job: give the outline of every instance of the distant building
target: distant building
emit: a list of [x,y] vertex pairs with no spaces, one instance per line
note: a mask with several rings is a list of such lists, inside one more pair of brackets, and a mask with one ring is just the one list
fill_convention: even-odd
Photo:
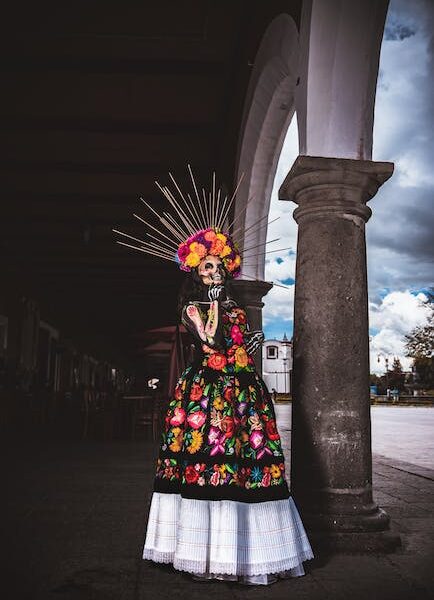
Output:
[[292,342],[287,337],[285,332],[282,340],[273,339],[265,340],[263,347],[263,378],[270,392],[274,389],[279,393],[291,393],[292,366],[293,362],[292,353]]

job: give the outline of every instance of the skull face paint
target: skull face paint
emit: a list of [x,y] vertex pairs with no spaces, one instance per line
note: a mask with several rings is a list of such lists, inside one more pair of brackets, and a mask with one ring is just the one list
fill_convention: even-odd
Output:
[[198,266],[198,273],[201,278],[204,285],[224,285],[226,276],[225,270],[222,262],[220,258],[212,255],[208,255],[203,259]]

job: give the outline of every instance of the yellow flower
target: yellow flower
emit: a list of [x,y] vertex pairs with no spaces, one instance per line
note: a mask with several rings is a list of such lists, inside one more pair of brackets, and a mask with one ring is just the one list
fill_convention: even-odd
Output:
[[181,450],[183,441],[183,433],[180,427],[173,427],[172,432],[174,437],[172,442],[169,446],[169,449],[173,452],[177,452]]
[[186,258],[185,262],[187,266],[191,267],[195,267],[199,265],[201,260],[200,256],[196,253],[194,252],[190,252]]
[[246,367],[248,363],[248,356],[246,352],[243,347],[238,347],[235,352],[235,361],[237,366],[242,367]]
[[191,444],[187,447],[188,452],[192,454],[197,452],[201,447],[203,442],[203,433],[197,430],[192,431],[192,440]]
[[207,253],[207,249],[204,245],[197,242],[192,242],[189,247],[191,252],[198,255],[201,258],[205,257]]
[[219,471],[222,477],[225,477],[226,475],[226,466],[227,465],[223,464],[219,466]]
[[220,257],[223,258],[230,254],[231,253],[231,249],[230,246],[227,245],[226,244],[220,254]]
[[281,476],[281,472],[280,468],[276,465],[274,464],[270,466],[270,471],[272,478],[277,479]]
[[224,402],[222,397],[221,396],[217,396],[214,400],[213,402],[213,406],[218,410],[223,410],[224,406]]
[[221,240],[224,243],[222,244],[226,244],[227,240],[227,237],[225,235],[221,233],[217,233],[216,236],[216,238]]

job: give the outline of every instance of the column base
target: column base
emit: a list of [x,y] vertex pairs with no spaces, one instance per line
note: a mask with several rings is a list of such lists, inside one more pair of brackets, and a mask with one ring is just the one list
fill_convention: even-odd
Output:
[[366,513],[348,515],[342,514],[328,515],[303,515],[303,519],[306,525],[312,543],[321,551],[356,553],[383,552],[394,552],[401,544],[401,539],[399,533],[390,529],[390,516],[382,509],[376,506],[374,510]]

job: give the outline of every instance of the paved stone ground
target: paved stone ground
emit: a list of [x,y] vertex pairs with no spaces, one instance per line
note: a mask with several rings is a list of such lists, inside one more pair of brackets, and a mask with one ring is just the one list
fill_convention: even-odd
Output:
[[373,452],[402,460],[434,470],[434,406],[424,407],[389,406],[371,406],[372,438]]
[[[281,581],[267,588],[239,586],[222,582],[194,583],[188,576],[141,560],[141,552],[151,491],[156,446],[147,441],[125,442],[10,441],[2,445],[3,469],[2,548],[4,552],[1,591],[6,600],[88,600],[199,599],[206,595],[209,600],[231,598],[242,600],[266,599],[353,600],[422,600],[431,598],[433,590],[434,471],[376,455],[374,461],[374,482],[377,501],[391,514],[394,528],[401,533],[403,545],[399,551],[386,555],[351,555],[319,556],[305,564],[307,575],[303,578]],[[282,418],[282,430],[289,449],[287,426]]]

